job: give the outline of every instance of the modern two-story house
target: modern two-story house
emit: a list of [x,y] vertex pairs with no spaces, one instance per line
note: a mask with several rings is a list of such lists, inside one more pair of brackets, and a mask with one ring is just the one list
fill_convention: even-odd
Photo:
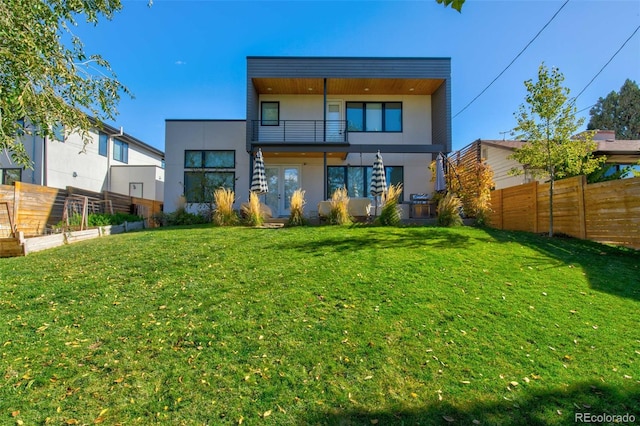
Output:
[[204,174],[206,179],[234,189],[240,203],[248,198],[252,164],[258,149],[263,153],[269,189],[263,200],[276,216],[288,216],[290,196],[296,188],[304,188],[308,211],[312,214],[318,202],[329,198],[336,188],[346,187],[351,197],[369,197],[369,185],[375,155],[379,150],[383,157],[388,184],[399,183],[403,184],[403,201],[408,201],[409,194],[434,192],[428,165],[437,154],[451,151],[451,74],[449,58],[247,57],[246,120],[166,120],[166,166],[165,211],[173,211],[183,196],[189,204],[202,199],[200,183]]
[[95,192],[108,191],[143,198],[162,201],[164,196],[164,152],[153,147],[114,127],[96,122],[96,128],[89,132],[87,145],[78,132],[70,132],[62,125],[54,129],[54,137],[47,138],[31,135],[20,136],[34,168],[24,168],[14,165],[6,153],[0,154],[0,184],[10,184],[16,181],[62,189],[72,187]]

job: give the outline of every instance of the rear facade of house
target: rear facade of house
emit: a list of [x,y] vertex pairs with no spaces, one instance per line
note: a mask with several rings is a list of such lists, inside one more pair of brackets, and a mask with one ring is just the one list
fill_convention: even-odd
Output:
[[[375,153],[382,153],[388,184],[403,184],[402,202],[409,202],[410,194],[434,192],[429,165],[439,152],[451,152],[451,87],[449,58],[320,58],[298,57],[248,57],[247,62],[246,120],[166,120],[165,147],[166,159],[165,211],[174,211],[184,200],[194,209],[209,196],[204,182],[236,190],[237,206],[248,199],[253,161],[259,149],[263,153],[269,190],[263,199],[275,216],[288,216],[291,193],[299,188],[305,190],[307,215],[314,215],[318,202],[330,198],[335,188],[346,187],[351,198],[370,197],[369,186]],[[409,215],[406,204],[403,213]]]

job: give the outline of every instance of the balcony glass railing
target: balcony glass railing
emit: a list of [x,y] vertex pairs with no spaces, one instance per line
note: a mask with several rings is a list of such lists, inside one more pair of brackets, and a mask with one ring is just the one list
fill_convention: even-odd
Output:
[[346,130],[346,121],[342,120],[292,120],[266,121],[254,120],[252,123],[251,139],[255,142],[311,143],[343,143],[348,142],[348,133]]

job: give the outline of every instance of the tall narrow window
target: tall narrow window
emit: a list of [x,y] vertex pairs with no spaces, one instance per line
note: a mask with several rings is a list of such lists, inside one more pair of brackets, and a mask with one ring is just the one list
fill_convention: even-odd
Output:
[[99,133],[99,155],[106,157],[107,157],[108,153],[108,135],[103,133]]
[[261,102],[261,125],[266,126],[279,126],[279,102]]
[[124,163],[128,163],[128,143],[122,141],[118,139],[114,139],[113,148],[113,159]]

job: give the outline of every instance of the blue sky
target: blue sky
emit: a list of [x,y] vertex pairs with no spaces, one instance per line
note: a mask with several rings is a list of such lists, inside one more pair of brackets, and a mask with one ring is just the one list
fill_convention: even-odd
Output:
[[[452,107],[453,149],[459,149],[477,139],[502,139],[515,125],[514,113],[523,102],[526,93],[523,82],[536,77],[540,63],[558,67],[565,77],[564,85],[576,96],[601,69],[640,24],[640,0],[570,0],[543,32],[495,83],[466,110],[459,112],[503,70],[561,7],[566,0],[499,1],[467,0],[461,13],[437,4],[435,0],[283,1],[154,0],[153,6],[148,8],[146,0],[123,0],[123,9],[110,21],[102,21],[96,27],[81,25],[75,31],[84,42],[86,53],[99,53],[109,61],[120,80],[134,93],[135,99],[122,98],[116,122],[109,123],[155,147],[164,149],[164,119],[245,119],[245,69],[247,56],[357,56],[394,57],[450,57],[452,61]],[[577,110],[585,109],[613,90],[619,90],[627,77],[640,83],[640,34],[639,30],[634,36],[576,101]],[[587,108],[578,115],[589,117]]]

